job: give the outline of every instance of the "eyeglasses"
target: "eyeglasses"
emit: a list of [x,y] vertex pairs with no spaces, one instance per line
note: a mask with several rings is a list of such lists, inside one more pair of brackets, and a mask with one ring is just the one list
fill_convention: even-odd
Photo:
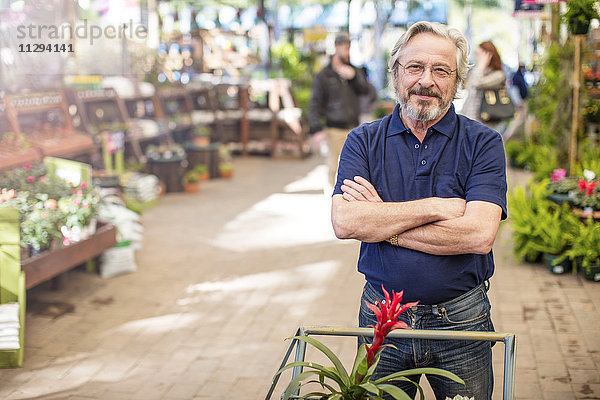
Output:
[[[425,65],[417,63],[411,63],[404,65],[398,63],[399,66],[403,68],[404,72],[409,76],[418,77],[422,76],[424,72],[427,67]],[[441,66],[428,66],[433,76],[438,79],[448,79],[456,69],[453,70],[447,67]]]

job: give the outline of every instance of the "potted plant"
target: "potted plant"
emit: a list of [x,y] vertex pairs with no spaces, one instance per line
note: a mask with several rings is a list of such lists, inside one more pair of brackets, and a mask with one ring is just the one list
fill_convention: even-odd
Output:
[[584,210],[578,212],[582,217],[586,218],[589,216],[596,218],[600,218],[600,179],[596,179],[596,175],[593,171],[587,170],[583,171],[584,178],[577,181],[579,190],[575,196],[574,203]]
[[577,182],[579,178],[573,177],[566,177],[566,170],[562,169],[555,169],[550,176],[551,181],[548,185],[548,189],[552,192],[548,195],[548,199],[558,204],[561,204],[565,202],[572,204],[574,200],[578,186]]
[[572,233],[576,230],[580,223],[579,219],[573,214],[569,205],[565,203],[561,206],[551,203],[547,209],[539,209],[531,241],[532,248],[542,253],[545,262],[549,270],[555,274],[561,274],[566,272],[571,266],[568,258],[565,254],[571,243]]
[[232,177],[233,173],[233,164],[230,162],[220,162],[219,165],[219,170],[220,176],[221,178],[225,178],[227,179]]
[[193,171],[197,172],[199,176],[199,180],[202,181],[206,181],[210,179],[208,168],[205,164],[198,164],[193,167]]
[[597,0],[569,0],[567,3],[567,10],[563,16],[563,20],[568,24],[569,29],[572,34],[579,35],[587,34],[591,20],[594,19],[600,19],[596,6]]
[[[320,385],[320,391],[314,391],[299,398],[312,399],[364,400],[369,399],[382,399],[385,393],[395,399],[409,398],[404,391],[391,384],[395,381],[406,380],[407,376],[419,374],[433,374],[442,376],[464,384],[460,378],[451,372],[435,368],[421,368],[397,372],[378,379],[371,379],[378,363],[382,352],[388,345],[384,344],[385,338],[392,331],[400,328],[409,329],[408,324],[397,320],[401,314],[410,307],[415,306],[418,302],[401,305],[402,292],[398,293],[393,292],[391,297],[384,288],[385,302],[367,305],[376,315],[377,323],[374,327],[374,336],[371,344],[363,343],[358,349],[351,372],[347,371],[337,356],[326,346],[316,339],[306,336],[297,336],[292,338],[308,343],[320,351],[333,363],[333,367],[328,367],[312,362],[301,361],[288,363],[277,372],[276,376],[288,369],[296,367],[302,367],[306,369],[290,381],[281,398],[285,400],[292,399],[302,386],[309,383],[314,383]],[[417,389],[422,390],[416,382]]]
[[532,245],[537,239],[538,234],[536,228],[539,218],[540,213],[548,208],[553,204],[547,198],[548,191],[547,186],[547,181],[536,183],[532,181],[529,184],[527,190],[522,187],[518,187],[514,188],[509,196],[509,213],[511,217],[513,232],[513,241],[514,245],[513,249],[516,259],[528,262],[536,262],[541,261],[542,253],[537,247]]
[[190,170],[184,174],[183,179],[183,183],[184,191],[188,193],[195,193],[199,191],[200,183],[200,177],[198,173],[194,170]]
[[204,125],[198,124],[192,132],[192,141],[194,145],[200,147],[204,147],[210,144],[210,128]]
[[584,222],[580,222],[576,231],[570,234],[571,246],[564,254],[574,263],[581,266],[583,273],[585,279],[598,282],[600,279],[600,223],[595,223],[591,218]]

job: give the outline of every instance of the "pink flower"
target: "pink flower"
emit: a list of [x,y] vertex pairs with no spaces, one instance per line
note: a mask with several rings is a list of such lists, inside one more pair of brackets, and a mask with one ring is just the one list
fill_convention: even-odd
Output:
[[77,189],[73,188],[71,190],[72,195],[73,194],[77,193]]
[[46,218],[47,214],[48,216],[47,211],[46,212],[45,210],[41,212],[41,216],[42,218]]
[[79,206],[81,203],[81,199],[77,197],[78,198],[74,198],[73,201],[73,203],[77,206]]
[[566,170],[564,169],[556,169],[551,173],[550,177],[552,181],[553,182],[557,182],[565,178],[566,176]]
[[88,209],[89,207],[90,206],[86,203],[83,203],[82,208],[84,209]]
[[63,245],[66,246],[70,245],[71,243],[70,239],[66,237],[64,237],[63,240]]
[[44,208],[48,209],[52,209],[53,210],[57,208],[57,201],[53,199],[49,199],[44,202]]
[[35,181],[35,178],[32,176],[28,176],[27,178],[27,182],[30,182],[31,183]]
[[87,185],[87,184],[86,182],[82,182],[80,185],[80,186],[82,189],[86,189]]
[[587,182],[584,180],[582,179],[577,182],[578,184],[579,189],[580,193],[582,193],[586,190],[587,186]]
[[77,195],[81,197],[83,194],[82,190],[78,190],[77,193]]
[[31,168],[31,164],[26,164],[22,166],[24,167],[23,168],[26,170],[30,170]]

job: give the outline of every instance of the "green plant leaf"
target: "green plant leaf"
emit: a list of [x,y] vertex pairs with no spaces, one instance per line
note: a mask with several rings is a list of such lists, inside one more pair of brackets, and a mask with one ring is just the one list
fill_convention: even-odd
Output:
[[339,391],[337,390],[332,386],[324,382],[324,376],[321,375],[320,374],[318,382],[317,380],[312,380],[305,383],[317,383],[321,385],[324,388],[328,389],[330,393],[339,393]]
[[292,379],[286,388],[282,396],[282,400],[289,400],[292,395],[302,386],[302,380],[309,378],[312,375],[318,374],[318,371],[304,371],[296,376],[294,379]]
[[359,375],[364,377],[367,374],[368,370],[366,346],[366,343],[362,343],[358,350],[355,358],[354,363],[350,377],[351,377],[351,381],[357,384],[362,383],[355,381]]
[[397,387],[389,384],[382,384],[377,386],[378,388],[387,393],[391,395],[394,399],[399,400],[412,400],[411,397],[407,395],[404,391]]
[[318,396],[319,398],[325,396],[329,395],[329,393],[317,392],[311,392],[301,396],[300,399],[306,399],[310,397],[311,396]]
[[335,381],[341,387],[348,386],[342,380],[335,372],[328,368],[316,363],[303,361],[301,362],[292,362],[287,364],[279,370],[276,374],[277,375],[286,370],[295,367],[305,367],[314,369],[315,371],[320,377],[323,376],[327,377]]
[[359,385],[362,388],[368,391],[377,395],[379,395],[380,391],[379,389],[374,383],[370,382],[366,382]]
[[458,383],[465,384],[463,380],[453,373],[442,369],[436,368],[416,368],[397,372],[386,376],[376,380],[373,382],[377,385],[385,383],[391,380],[397,380],[398,378],[402,378],[413,375],[427,374],[443,376],[452,380]]
[[296,336],[292,339],[300,340],[312,345],[324,354],[331,360],[335,367],[336,372],[346,386],[350,386],[351,384],[348,373],[339,359],[328,347],[319,341],[311,337],[307,336]]

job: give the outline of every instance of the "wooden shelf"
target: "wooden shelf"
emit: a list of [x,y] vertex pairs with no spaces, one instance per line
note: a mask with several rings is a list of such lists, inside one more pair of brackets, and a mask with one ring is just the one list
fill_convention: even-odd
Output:
[[58,275],[71,269],[80,264],[101,254],[103,251],[116,245],[116,229],[113,225],[107,224],[105,225],[100,225],[95,234],[88,238],[79,242],[67,246],[45,251],[35,256],[23,259],[21,265],[22,270],[25,274],[26,284],[27,289],[31,288]]

